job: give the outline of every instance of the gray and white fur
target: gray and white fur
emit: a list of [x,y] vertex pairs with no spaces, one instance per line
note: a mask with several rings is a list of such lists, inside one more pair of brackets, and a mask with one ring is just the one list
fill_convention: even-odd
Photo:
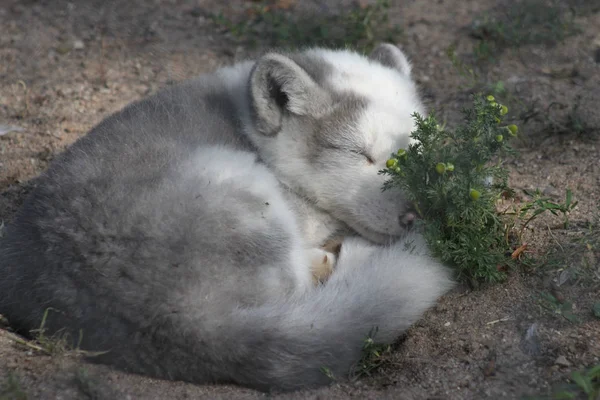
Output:
[[[448,270],[427,255],[423,245],[411,253],[405,245],[407,230],[414,216],[400,192],[380,190],[385,178],[378,173],[391,152],[408,144],[413,111],[423,112],[405,55],[394,45],[382,44],[368,58],[346,50],[311,49],[290,53],[270,52],[254,62],[245,62],[165,89],[110,116],[59,156],[39,179],[37,185],[0,240],[0,311],[23,333],[38,328],[47,309],[46,332],[67,334],[85,350],[108,351],[93,360],[156,377],[200,383],[231,382],[263,390],[293,390],[329,383],[325,369],[342,378],[360,358],[365,338],[376,328],[375,342],[390,343],[453,285]],[[344,240],[334,273],[325,284],[313,285],[309,266],[313,257],[327,254],[318,248],[333,236],[357,232]]]

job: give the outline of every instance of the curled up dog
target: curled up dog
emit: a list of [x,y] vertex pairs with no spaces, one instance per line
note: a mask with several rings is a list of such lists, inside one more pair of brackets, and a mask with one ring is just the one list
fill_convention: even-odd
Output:
[[[400,192],[381,190],[385,178],[379,174],[391,152],[408,144],[413,112],[424,112],[405,56],[395,45],[381,44],[367,57],[345,50],[310,49],[291,53],[270,52],[256,60],[234,65],[163,90],[107,118],[54,160],[0,239],[0,310],[22,333],[38,327],[45,311],[50,309],[45,325],[49,332],[63,330],[85,350],[106,351],[92,360],[150,376],[200,383],[231,382],[263,390],[295,390],[329,383],[323,368],[342,378],[360,358],[365,338],[376,327],[375,342],[390,343],[452,286],[450,271],[428,255],[419,235],[407,233],[415,216]],[[339,253],[322,248],[329,240],[344,236]],[[417,243],[416,250],[407,250],[406,239]]]

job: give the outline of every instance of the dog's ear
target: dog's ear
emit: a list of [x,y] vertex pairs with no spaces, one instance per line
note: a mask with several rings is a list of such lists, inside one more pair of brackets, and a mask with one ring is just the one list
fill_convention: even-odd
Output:
[[269,53],[259,59],[254,67],[250,77],[250,89],[251,105],[256,126],[259,132],[269,136],[276,135],[281,128],[283,117],[288,113],[300,116],[321,114],[328,103],[329,96],[310,76],[306,71],[291,59],[283,55],[275,53]]
[[369,58],[376,61],[385,66],[395,69],[406,76],[410,76],[411,72],[411,66],[407,58],[401,50],[395,45],[387,43],[381,43],[370,53]]

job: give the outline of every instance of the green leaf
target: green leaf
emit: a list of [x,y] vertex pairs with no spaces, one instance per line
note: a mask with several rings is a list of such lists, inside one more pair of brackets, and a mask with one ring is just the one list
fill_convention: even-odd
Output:
[[552,397],[553,400],[569,400],[574,399],[578,396],[576,395],[578,394],[565,390],[553,394]]
[[593,305],[593,313],[596,318],[600,319],[600,302],[598,302]]
[[587,394],[591,393],[593,389],[591,380],[587,377],[583,376],[579,371],[574,371],[571,375],[571,377],[576,384]]
[[565,312],[570,311],[572,311],[572,303],[568,301],[565,301],[561,306],[561,311]]
[[563,311],[562,313],[565,318],[566,319],[570,322],[574,323],[578,323],[580,320],[578,316],[571,311]]
[[593,367],[588,371],[587,376],[591,378],[592,379],[596,379],[600,378],[600,364]]

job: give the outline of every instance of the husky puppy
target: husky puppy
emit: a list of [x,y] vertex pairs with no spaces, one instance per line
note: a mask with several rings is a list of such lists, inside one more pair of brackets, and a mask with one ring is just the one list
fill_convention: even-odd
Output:
[[[367,57],[345,50],[309,49],[292,53],[271,52],[254,61],[234,65],[163,90],[107,118],[69,148],[52,163],[0,239],[0,310],[22,333],[38,327],[46,311],[46,331],[67,334],[83,349],[106,352],[93,359],[130,371],[162,378],[200,383],[231,382],[263,390],[292,390],[329,383],[328,372],[342,378],[360,358],[365,338],[376,331],[375,342],[390,343],[453,285],[448,270],[427,255],[420,237],[417,251],[409,251],[403,238],[415,216],[399,191],[381,191],[385,178],[379,174],[391,152],[408,144],[413,124],[411,112],[424,112],[405,56],[395,45],[381,44]],[[356,233],[344,239],[338,258],[321,248],[330,238]],[[322,284],[314,285],[319,263],[329,271],[336,263],[335,271]]]

